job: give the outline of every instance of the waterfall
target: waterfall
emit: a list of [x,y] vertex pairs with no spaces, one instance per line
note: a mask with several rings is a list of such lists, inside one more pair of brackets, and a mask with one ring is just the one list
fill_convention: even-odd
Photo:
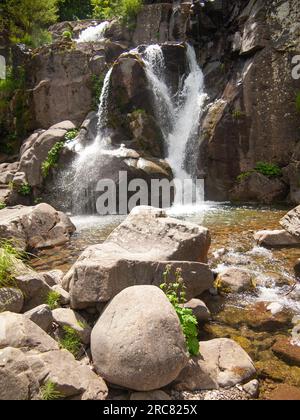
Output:
[[[146,67],[146,73],[154,94],[156,115],[162,130],[168,150],[168,155],[167,159],[173,171],[175,179],[182,181],[192,178],[185,169],[185,161],[188,159],[194,159],[195,155],[191,156],[187,156],[187,145],[197,134],[198,124],[207,96],[204,91],[204,79],[202,71],[198,65],[194,49],[188,43],[186,53],[188,70],[188,74],[180,87],[177,96],[173,97],[166,83],[164,58],[162,50],[159,45],[152,45],[146,48],[143,56]],[[186,198],[191,201],[192,195],[192,191],[185,191]],[[202,195],[203,191],[198,193]]]
[[92,203],[95,203],[95,184],[99,179],[99,170],[101,167],[101,162],[104,151],[107,147],[109,140],[106,136],[104,127],[107,120],[107,111],[108,99],[112,69],[112,67],[108,72],[105,77],[101,94],[98,112],[98,133],[94,141],[91,145],[87,146],[81,150],[78,157],[73,164],[73,175],[72,202],[72,211],[74,214],[95,213],[94,207]]
[[98,42],[104,39],[105,32],[109,25],[109,21],[105,21],[95,26],[91,26],[81,32],[77,41],[77,43],[92,42]]

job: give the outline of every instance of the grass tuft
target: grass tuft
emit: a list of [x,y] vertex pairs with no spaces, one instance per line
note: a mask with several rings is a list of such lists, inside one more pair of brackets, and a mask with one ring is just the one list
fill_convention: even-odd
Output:
[[41,388],[41,393],[40,391],[41,397],[41,399],[46,401],[53,400],[57,400],[63,398],[62,394],[58,391],[56,390],[56,386],[53,382],[49,381],[47,381]]

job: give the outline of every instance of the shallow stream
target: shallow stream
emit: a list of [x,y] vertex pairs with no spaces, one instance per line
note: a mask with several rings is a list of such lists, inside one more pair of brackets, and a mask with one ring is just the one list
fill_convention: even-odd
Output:
[[[243,268],[249,270],[254,274],[256,287],[253,292],[241,294],[221,296],[211,296],[208,292],[203,298],[212,313],[212,321],[200,327],[200,339],[219,337],[228,337],[236,340],[250,355],[256,363],[262,386],[261,398],[265,398],[278,382],[300,387],[300,368],[277,357],[272,349],[277,338],[283,336],[291,338],[292,318],[296,315],[300,315],[300,285],[296,281],[292,267],[300,256],[300,248],[271,250],[256,246],[252,237],[255,231],[265,229],[277,229],[281,218],[289,209],[282,208],[255,207],[251,206],[237,207],[227,204],[206,203],[198,209],[176,208],[169,211],[172,216],[208,227],[211,233],[212,241],[209,256],[209,262],[212,268],[218,271],[226,266]],[[85,248],[89,245],[103,242],[114,228],[123,220],[123,216],[100,217],[96,216],[72,218],[78,230],[68,245],[41,252],[32,262],[32,266],[38,271],[60,269],[66,272]],[[274,314],[278,319],[275,323],[270,321],[271,313],[265,310],[262,302],[279,303],[283,308],[282,314]]]

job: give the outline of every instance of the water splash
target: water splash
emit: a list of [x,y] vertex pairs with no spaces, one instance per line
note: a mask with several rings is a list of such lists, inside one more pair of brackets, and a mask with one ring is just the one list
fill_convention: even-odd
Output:
[[105,39],[105,33],[110,23],[111,22],[105,21],[95,26],[91,26],[81,32],[76,42],[79,43],[93,42],[97,42],[101,41]]
[[[186,53],[188,68],[188,74],[178,92],[177,96],[172,95],[167,85],[165,76],[166,72],[162,48],[156,44],[147,47],[144,53],[143,58],[146,65],[146,73],[154,94],[155,104],[155,110],[168,150],[168,155],[167,159],[173,171],[175,179],[182,181],[191,179],[191,175],[186,171],[185,166],[186,160],[195,158],[195,156],[188,155],[187,148],[188,142],[192,140],[197,135],[197,131],[200,118],[207,96],[204,91],[204,77],[202,71],[198,65],[194,48],[187,44]],[[185,188],[185,197],[187,202],[191,203],[194,189],[194,185],[190,184]],[[202,196],[203,192],[198,191],[198,194]],[[177,197],[175,197],[175,204],[177,201]]]

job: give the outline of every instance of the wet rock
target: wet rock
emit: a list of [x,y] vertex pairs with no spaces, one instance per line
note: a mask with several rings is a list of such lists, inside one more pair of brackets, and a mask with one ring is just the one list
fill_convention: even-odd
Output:
[[254,287],[253,277],[250,272],[242,269],[232,268],[227,268],[219,273],[216,281],[217,289],[224,293],[237,293],[247,291],[253,289]]
[[89,344],[90,341],[91,329],[85,320],[81,315],[70,309],[59,308],[52,311],[52,315],[54,320],[61,328],[66,326],[71,328],[77,332],[81,340],[85,344]]
[[70,238],[70,236],[76,229],[67,216],[62,213],[57,211],[48,204],[43,203],[32,207],[18,206],[1,210],[0,233],[0,237],[11,239],[17,243],[18,247],[25,249],[40,249],[65,244]]
[[239,201],[245,201],[258,202],[266,204],[282,201],[287,195],[288,191],[287,185],[279,179],[271,179],[257,172],[252,172],[235,186],[230,195],[232,200]]
[[287,247],[300,246],[300,239],[295,236],[291,235],[290,233],[285,230],[266,230],[262,231],[255,232],[254,238],[256,242],[260,245],[268,247]]
[[296,236],[300,241],[300,206],[298,206],[286,214],[280,221],[281,226],[289,233],[294,236]]
[[111,383],[127,388],[139,391],[148,391],[158,389],[172,382],[184,367],[188,360],[185,339],[176,313],[164,294],[159,288],[151,286],[134,286],[124,290],[110,302],[100,317],[92,332],[91,341],[91,348],[93,360],[98,373]]
[[275,343],[272,348],[272,350],[277,357],[278,357],[287,363],[291,365],[298,366],[300,367],[300,347],[297,345],[292,343],[292,338],[286,337],[281,337],[277,338]]
[[134,401],[135,400],[140,400],[144,401],[148,400],[153,401],[165,400],[163,401],[171,400],[171,398],[166,392],[159,390],[154,390],[156,391],[142,392],[136,392],[131,394],[130,399],[130,400]]
[[216,320],[223,322],[228,325],[233,326],[240,326],[245,325],[257,331],[276,331],[280,329],[284,329],[291,324],[292,315],[288,311],[284,310],[275,314],[272,314],[271,310],[268,310],[269,302],[258,302],[258,303],[250,305],[244,308],[240,308],[232,306],[226,308],[216,316]]
[[278,384],[275,389],[267,394],[266,397],[267,400],[280,401],[291,401],[300,400],[300,388],[298,387],[292,386],[285,384]]
[[43,330],[47,333],[49,331],[53,321],[54,321],[50,307],[47,305],[43,304],[43,305],[38,306],[24,313],[24,316],[33,322]]
[[265,354],[263,353],[260,354],[260,360],[256,363],[256,367],[258,372],[259,377],[264,378],[270,379],[276,382],[283,382],[287,384],[300,387],[300,368],[295,366],[290,366],[285,363],[274,356],[273,351],[266,351]]
[[234,340],[224,339],[216,339],[205,342],[200,342],[200,355],[197,357],[192,357],[187,365],[176,380],[176,384],[175,388],[178,390],[185,390],[194,391],[192,390],[215,389],[232,387],[238,384],[243,383],[252,378],[256,372],[255,368],[251,359],[247,354]]
[[211,317],[211,314],[205,303],[199,299],[194,298],[190,300],[184,304],[184,307],[192,310],[194,315],[199,323],[208,321]]
[[3,312],[7,311],[11,312],[20,313],[22,310],[24,302],[24,297],[22,291],[16,288],[12,288],[2,287],[0,289],[0,313]]

